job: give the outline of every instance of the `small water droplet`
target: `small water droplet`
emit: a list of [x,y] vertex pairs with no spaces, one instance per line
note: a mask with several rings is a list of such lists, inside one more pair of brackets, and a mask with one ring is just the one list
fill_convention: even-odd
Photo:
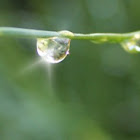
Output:
[[65,59],[65,58],[69,53],[70,43],[70,39],[66,38],[53,37],[51,38],[46,38],[38,39],[37,42],[37,51],[40,56],[45,60],[50,63],[58,63]]
[[138,34],[134,36],[135,37],[130,40],[127,40],[122,43],[121,43],[124,49],[128,52],[132,53],[136,53],[140,52],[140,36]]

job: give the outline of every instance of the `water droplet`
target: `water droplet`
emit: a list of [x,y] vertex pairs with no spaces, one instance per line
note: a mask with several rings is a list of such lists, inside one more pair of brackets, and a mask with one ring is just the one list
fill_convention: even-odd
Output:
[[40,56],[45,60],[50,63],[58,63],[65,59],[65,58],[69,53],[70,43],[70,39],[66,38],[53,37],[51,38],[46,38],[38,39],[37,42],[37,51]]
[[139,34],[137,34],[134,36],[135,37],[130,40],[127,40],[122,43],[121,43],[124,49],[128,52],[132,53],[136,53],[140,52],[140,38]]

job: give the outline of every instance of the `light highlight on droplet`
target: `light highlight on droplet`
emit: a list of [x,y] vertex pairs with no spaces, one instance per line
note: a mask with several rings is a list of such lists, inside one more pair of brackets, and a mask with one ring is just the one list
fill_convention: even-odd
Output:
[[70,39],[66,38],[52,37],[53,38],[38,39],[37,42],[37,51],[40,56],[45,60],[50,63],[58,63],[64,60],[65,58],[69,53],[70,43]]
[[121,43],[123,48],[128,52],[132,53],[136,53],[140,52],[140,38],[139,34],[137,35],[135,35],[134,38],[130,39],[132,40],[127,40],[122,43]]

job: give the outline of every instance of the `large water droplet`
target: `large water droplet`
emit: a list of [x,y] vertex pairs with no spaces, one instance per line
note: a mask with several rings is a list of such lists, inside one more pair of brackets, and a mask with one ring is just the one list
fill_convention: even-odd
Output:
[[37,42],[37,51],[40,56],[45,60],[50,63],[58,63],[65,59],[65,58],[69,53],[70,43],[70,39],[66,38],[52,37],[53,38],[38,39]]
[[123,48],[128,52],[132,53],[136,53],[140,52],[140,36],[139,35],[135,35],[134,38],[130,39],[132,40],[127,40],[122,43]]

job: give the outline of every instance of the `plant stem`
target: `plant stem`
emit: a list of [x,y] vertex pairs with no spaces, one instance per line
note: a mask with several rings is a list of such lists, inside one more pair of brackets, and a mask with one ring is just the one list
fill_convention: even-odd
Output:
[[41,38],[48,37],[59,36],[59,33],[51,31],[36,30],[32,29],[25,29],[19,28],[5,27],[0,27],[0,36],[16,37],[35,38]]
[[97,43],[109,42],[110,43],[120,43],[125,40],[130,39],[131,39],[136,35],[140,35],[140,32],[125,33],[121,34],[117,33],[99,33],[85,34],[73,33],[69,31],[62,31],[58,32],[52,31],[36,30],[30,29],[14,28],[10,27],[0,27],[0,36],[15,37],[32,38],[40,38],[57,37],[63,37],[72,39],[83,40],[90,40]]

